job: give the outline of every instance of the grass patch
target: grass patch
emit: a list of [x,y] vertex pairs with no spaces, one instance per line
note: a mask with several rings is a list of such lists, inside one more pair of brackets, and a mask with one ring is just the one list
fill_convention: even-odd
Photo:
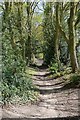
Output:
[[33,75],[37,74],[37,70],[33,68],[27,67],[26,72],[28,75]]

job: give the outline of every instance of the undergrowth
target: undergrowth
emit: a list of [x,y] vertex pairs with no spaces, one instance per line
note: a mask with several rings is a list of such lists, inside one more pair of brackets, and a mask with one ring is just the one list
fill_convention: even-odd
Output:
[[38,93],[35,90],[35,86],[33,84],[31,77],[26,73],[27,69],[26,68],[26,63],[24,59],[23,61],[23,57],[21,53],[21,47],[20,49],[17,45],[13,51],[13,49],[9,40],[9,37],[8,39],[7,37],[5,41],[5,35],[3,37],[3,48],[2,55],[3,53],[2,60],[2,79],[0,85],[1,96],[0,97],[0,103],[4,104],[20,102],[21,103],[25,103],[29,101],[30,101],[34,102],[33,101],[37,100]]
[[80,74],[73,74],[70,78],[70,84],[74,86],[76,86],[76,84],[79,88],[80,86]]
[[[71,71],[71,67],[67,66],[63,66],[62,64],[60,72],[58,69],[58,64],[56,63],[51,63],[50,67],[49,68],[52,73],[52,76],[55,78],[57,78],[62,76],[66,77],[63,79],[65,79],[65,87],[71,87],[69,88],[74,87],[80,87],[80,74],[78,73],[72,74]],[[68,74],[68,78],[66,78],[67,77]],[[66,82],[67,82],[67,83],[66,84]]]

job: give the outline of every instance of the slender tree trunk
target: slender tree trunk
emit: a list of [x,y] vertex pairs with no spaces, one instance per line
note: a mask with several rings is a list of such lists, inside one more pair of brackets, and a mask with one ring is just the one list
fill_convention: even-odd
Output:
[[56,61],[58,64],[58,68],[60,71],[60,65],[59,54],[60,56],[59,51],[59,3],[57,1],[56,6],[56,29],[55,42],[55,57]]
[[27,60],[27,65],[29,62],[30,64],[32,51],[31,40],[31,31],[32,17],[30,11],[31,11],[31,7],[29,2],[27,2],[28,6],[27,7],[27,23],[28,35],[25,46],[26,47],[25,51],[25,55],[27,59],[26,62]]
[[75,39],[75,33],[74,24],[75,10],[75,4],[76,3],[72,2],[70,4],[70,16],[68,25],[69,27],[69,44],[68,45],[70,54],[71,64],[72,68],[72,72],[73,72],[77,71],[75,70],[78,69],[78,64],[77,60],[76,51],[75,46],[76,48]]

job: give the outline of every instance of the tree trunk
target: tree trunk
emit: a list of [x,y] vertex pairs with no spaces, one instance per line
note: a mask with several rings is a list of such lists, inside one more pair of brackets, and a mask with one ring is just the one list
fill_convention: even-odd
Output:
[[58,68],[60,71],[60,65],[59,54],[60,56],[59,51],[59,3],[57,1],[56,6],[56,28],[55,26],[56,30],[55,41],[55,57],[56,61],[58,64]]
[[78,70],[78,64],[77,60],[76,51],[75,46],[76,48],[75,39],[75,33],[74,24],[75,10],[75,4],[76,3],[72,2],[70,4],[70,16],[68,25],[69,27],[69,44],[68,44],[70,55],[71,62],[72,70],[73,74],[76,70],[77,68]]
[[21,47],[21,52],[23,59],[24,61],[25,59],[25,42],[23,37],[23,33],[22,20],[23,13],[23,9],[22,5],[24,5],[22,3],[18,3],[17,8],[18,6],[18,15],[17,26],[20,36],[20,42],[22,49]]
[[25,51],[25,55],[27,59],[27,63],[30,63],[31,59],[32,50],[30,49],[32,49],[31,42],[31,27],[32,17],[30,11],[31,11],[31,7],[29,2],[27,2],[28,6],[27,7],[27,22],[28,36],[26,42],[25,46],[26,44],[25,48],[26,47]]

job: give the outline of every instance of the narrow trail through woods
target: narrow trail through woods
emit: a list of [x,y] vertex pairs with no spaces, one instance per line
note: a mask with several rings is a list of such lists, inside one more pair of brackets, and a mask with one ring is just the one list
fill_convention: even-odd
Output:
[[54,80],[53,75],[51,78],[49,74],[50,72],[46,69],[41,69],[39,68],[36,74],[32,76],[33,82],[37,87],[37,88],[40,93],[39,97],[39,101],[35,102],[37,103],[27,105],[19,106],[12,106],[8,108],[4,108],[3,111],[3,117],[10,118],[19,118],[17,117],[26,118],[51,118],[60,117],[75,116],[79,116],[80,112],[79,107],[80,103],[79,92],[80,92],[78,88],[74,89],[70,88],[72,89],[62,89],[64,85],[64,79],[63,77],[55,78]]

